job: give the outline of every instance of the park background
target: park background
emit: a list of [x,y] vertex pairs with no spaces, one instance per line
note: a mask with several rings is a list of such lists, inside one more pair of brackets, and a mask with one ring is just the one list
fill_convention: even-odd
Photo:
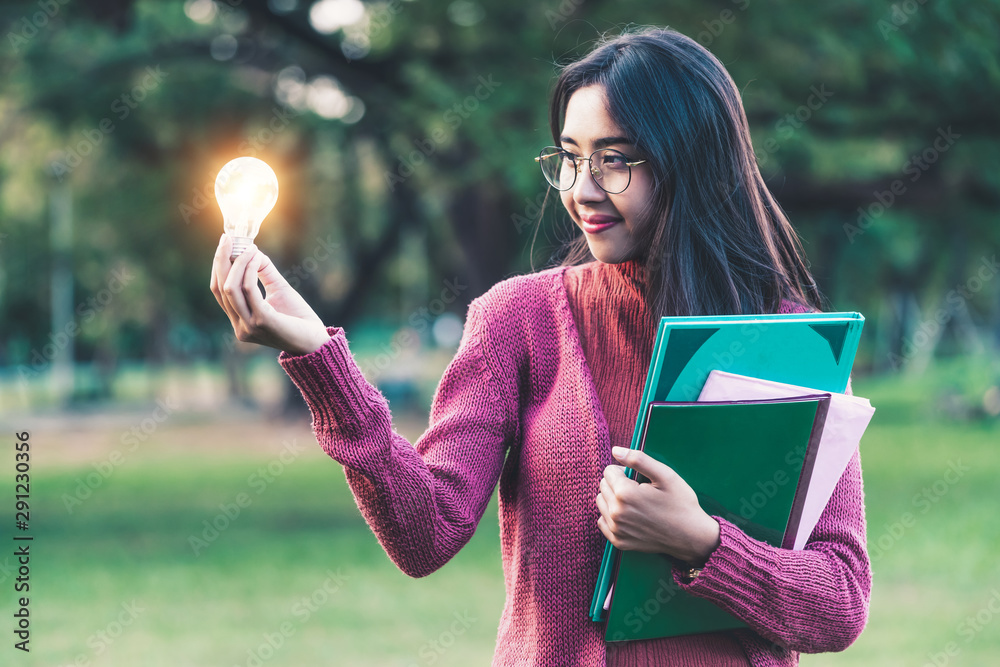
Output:
[[475,665],[489,662],[503,600],[495,501],[470,544],[441,572],[411,581],[392,566],[356,510],[340,468],[315,445],[301,398],[279,370],[274,351],[238,343],[208,289],[210,264],[223,224],[211,189],[220,166],[237,155],[260,156],[278,172],[282,194],[256,240],[328,323],[344,326],[365,374],[391,401],[396,429],[413,441],[424,431],[433,389],[455,350],[468,303],[502,278],[548,266],[573,226],[552,207],[540,212],[546,189],[532,157],[547,144],[546,99],[558,65],[629,25],[669,25],[700,41],[723,61],[741,90],[762,172],[801,235],[815,275],[835,310],[860,311],[867,317],[852,386],[878,409],[862,445],[874,582],[869,627],[846,653],[803,657],[803,665],[984,665],[1000,656],[999,474],[1000,470],[1000,287],[997,278],[1000,190],[1000,4],[992,0],[810,3],[755,0],[678,1],[322,0],[147,1],[35,0],[0,4],[0,420],[5,433],[0,539],[13,531],[13,434],[28,431],[32,448],[31,654],[12,649],[14,557],[0,549],[3,630],[0,663],[16,665]]

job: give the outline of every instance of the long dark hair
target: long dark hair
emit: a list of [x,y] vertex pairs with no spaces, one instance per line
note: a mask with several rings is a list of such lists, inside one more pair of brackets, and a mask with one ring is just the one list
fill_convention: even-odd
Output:
[[[603,41],[586,56],[565,67],[558,77],[550,103],[550,131],[557,146],[569,98],[579,89],[596,83],[605,89],[611,117],[650,165],[654,178],[654,196],[647,223],[642,226],[640,246],[649,249],[640,259],[646,279],[646,299],[653,316],[776,313],[783,298],[824,311],[826,304],[806,264],[798,235],[769,191],[759,171],[739,91],[723,65],[703,46],[674,30],[649,28]],[[562,265],[573,265],[594,259],[582,234],[563,247]]]

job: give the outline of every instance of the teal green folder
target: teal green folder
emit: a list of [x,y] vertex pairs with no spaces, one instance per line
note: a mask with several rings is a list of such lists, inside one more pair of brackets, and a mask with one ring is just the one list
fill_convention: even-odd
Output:
[[[654,401],[696,401],[710,371],[717,369],[748,376],[838,393],[845,392],[864,322],[863,314],[856,312],[819,313],[670,317],[661,317],[631,443],[633,449],[639,446],[648,405]],[[604,604],[611,584],[612,567],[616,550],[610,543],[606,544],[590,607],[590,618],[596,622],[605,620]]]
[[[654,402],[649,405],[641,448],[652,457],[672,467],[696,492],[701,506],[710,514],[731,521],[752,537],[779,547],[792,548],[829,405],[830,393],[790,398],[727,402]],[[746,627],[745,623],[709,601],[684,592],[673,580],[670,559],[662,554],[623,551],[618,556],[605,635],[607,641],[649,639]]]

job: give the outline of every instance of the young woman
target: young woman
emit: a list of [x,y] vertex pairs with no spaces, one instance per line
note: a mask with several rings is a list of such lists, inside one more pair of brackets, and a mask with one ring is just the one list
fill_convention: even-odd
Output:
[[[659,316],[671,315],[797,312],[822,309],[821,298],[806,266],[796,234],[760,178],[738,90],[720,62],[696,42],[670,30],[649,30],[608,40],[562,71],[555,88],[550,115],[554,144],[536,159],[581,233],[563,265],[502,281],[470,304],[462,340],[434,396],[428,429],[413,446],[394,431],[385,397],[365,380],[352,357],[343,328],[326,327],[256,247],[229,263],[229,242],[224,236],[215,257],[210,287],[242,340],[272,346],[311,409],[316,437],[328,454],[342,464],[363,514],[391,559],[406,573],[419,578],[444,565],[470,539],[498,482],[506,597],[493,665],[795,665],[800,652],[841,651],[856,639],[866,623],[870,586],[860,461],[855,455],[804,550],[782,550],[752,539],[727,520],[706,514],[683,478],[629,445]],[[604,643],[603,628],[586,616],[606,538],[620,548],[664,553],[687,566],[674,569],[677,584],[745,620],[749,629],[640,642]],[[634,467],[653,481],[642,486],[624,477],[623,466]]]

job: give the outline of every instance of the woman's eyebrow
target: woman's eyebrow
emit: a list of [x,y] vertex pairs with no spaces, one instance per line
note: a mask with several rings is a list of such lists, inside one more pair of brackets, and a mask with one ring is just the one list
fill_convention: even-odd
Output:
[[[593,143],[594,149],[600,149],[615,145],[633,145],[632,143],[628,138],[620,136],[612,136],[596,139]],[[578,147],[579,145],[575,140],[565,135],[560,137],[560,143],[568,143]]]

